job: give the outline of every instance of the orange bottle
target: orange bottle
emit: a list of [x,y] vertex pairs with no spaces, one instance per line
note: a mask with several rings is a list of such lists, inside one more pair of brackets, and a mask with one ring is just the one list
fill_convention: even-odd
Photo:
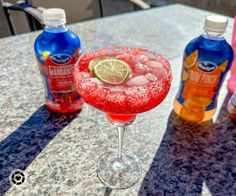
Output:
[[228,22],[226,18],[218,16],[208,16],[205,21],[204,29],[204,33],[190,42],[186,47],[184,53],[184,54],[180,88],[178,93],[174,102],[174,111],[181,117],[189,121],[196,122],[206,121],[211,119],[215,113],[217,105],[217,100],[218,94],[226,74],[230,68],[233,58],[233,51],[231,47],[224,38],[224,34]]

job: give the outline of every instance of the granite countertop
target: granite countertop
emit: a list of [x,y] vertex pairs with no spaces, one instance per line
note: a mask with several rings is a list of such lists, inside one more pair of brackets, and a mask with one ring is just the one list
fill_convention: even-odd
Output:
[[[68,26],[79,35],[82,41],[84,51],[110,45],[127,45],[144,47],[158,51],[169,59],[173,70],[173,82],[169,94],[160,106],[148,112],[139,115],[133,125],[130,126],[125,135],[125,151],[137,155],[142,166],[142,175],[138,184],[126,190],[112,190],[104,186],[98,179],[96,173],[96,164],[100,155],[109,150],[117,150],[117,135],[114,127],[109,124],[102,113],[86,105],[80,113],[64,115],[48,112],[43,103],[43,85],[35,61],[33,49],[33,44],[38,32],[0,39],[1,56],[0,61],[0,117],[0,195],[4,194],[9,196],[22,195],[107,195],[225,195],[236,195],[236,125],[228,116],[226,109],[227,101],[230,97],[224,85],[220,95],[218,112],[213,121],[198,125],[185,122],[177,117],[172,110],[172,103],[178,88],[181,68],[181,56],[187,42],[201,33],[205,16],[211,13],[204,11],[180,5],[173,5],[165,7],[158,8],[78,23]],[[19,186],[11,186],[8,178],[13,169],[21,169],[25,171],[27,178],[26,182]],[[229,26],[226,36],[230,41],[233,20],[229,17]]]

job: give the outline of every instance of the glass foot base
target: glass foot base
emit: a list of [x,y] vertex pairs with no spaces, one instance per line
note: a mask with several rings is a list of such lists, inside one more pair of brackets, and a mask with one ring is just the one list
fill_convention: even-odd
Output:
[[110,152],[102,155],[98,163],[98,171],[97,169],[98,176],[102,183],[113,189],[123,189],[128,188],[132,186],[139,181],[141,173],[141,167],[138,162],[135,158],[128,155],[123,155],[122,160],[123,161],[119,161],[117,157],[117,154],[115,153]]

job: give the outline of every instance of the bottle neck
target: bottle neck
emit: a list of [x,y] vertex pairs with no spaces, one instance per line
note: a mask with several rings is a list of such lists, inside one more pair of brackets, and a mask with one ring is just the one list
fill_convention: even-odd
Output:
[[65,24],[61,24],[57,25],[53,24],[55,25],[46,25],[44,29],[45,31],[50,32],[54,32],[52,33],[59,32],[63,32],[67,31],[67,27],[66,29]]
[[214,32],[206,31],[201,35],[207,39],[216,40],[224,40],[224,33]]

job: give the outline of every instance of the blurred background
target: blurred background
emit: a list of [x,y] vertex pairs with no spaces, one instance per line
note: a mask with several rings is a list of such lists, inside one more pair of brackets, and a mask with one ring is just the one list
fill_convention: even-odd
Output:
[[225,15],[233,17],[236,13],[236,0],[55,0],[27,0],[23,1],[7,0],[0,0],[0,38],[15,35],[32,31],[37,30],[42,28],[40,24],[32,15],[39,13],[45,8],[57,7],[65,10],[67,17],[67,22],[68,24],[87,20],[119,14],[140,10],[145,9],[150,9],[158,7],[165,6],[177,3],[186,5],[219,13]]

